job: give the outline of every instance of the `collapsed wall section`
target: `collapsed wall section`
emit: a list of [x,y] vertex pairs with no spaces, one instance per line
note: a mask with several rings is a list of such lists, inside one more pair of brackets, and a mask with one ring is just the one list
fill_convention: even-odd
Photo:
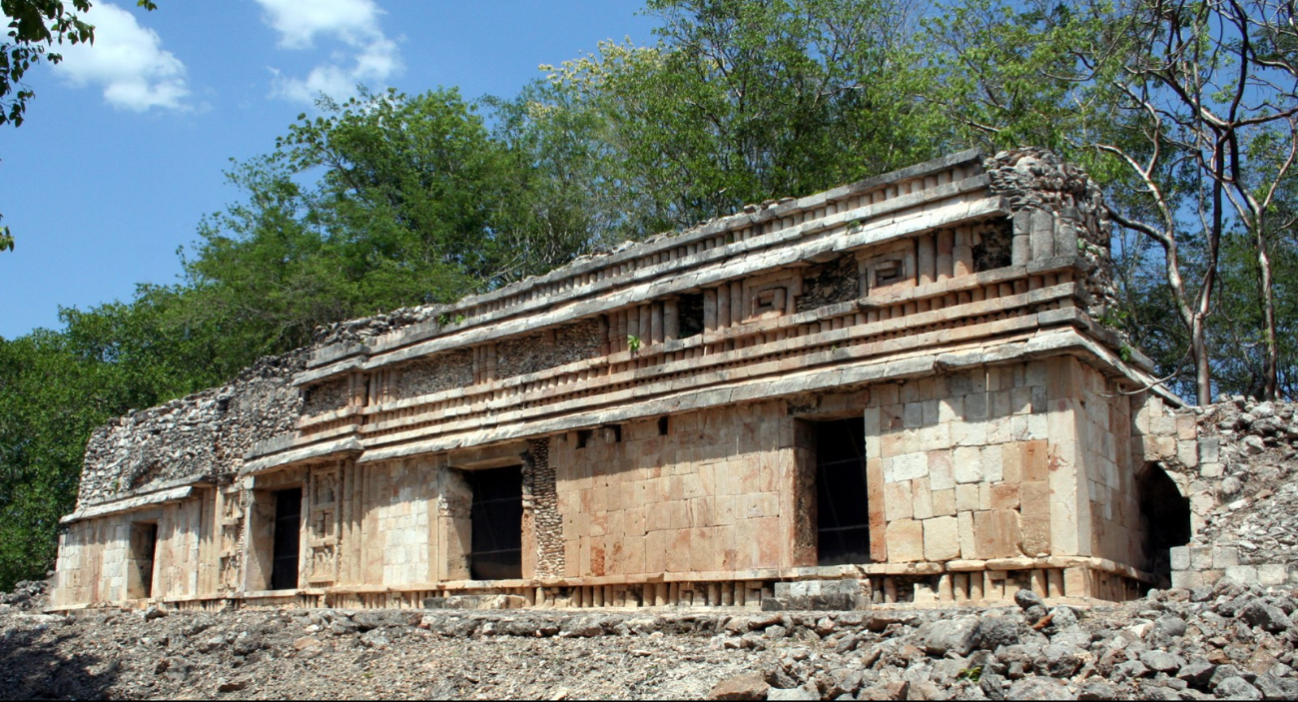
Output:
[[264,358],[229,384],[172,401],[158,407],[133,412],[111,421],[93,433],[87,445],[78,498],[78,509],[153,492],[163,488],[208,479],[214,483],[219,475],[237,473],[248,450],[255,444],[293,430],[303,407],[299,391],[290,384],[294,375],[305,367],[306,351],[297,351],[283,356]]

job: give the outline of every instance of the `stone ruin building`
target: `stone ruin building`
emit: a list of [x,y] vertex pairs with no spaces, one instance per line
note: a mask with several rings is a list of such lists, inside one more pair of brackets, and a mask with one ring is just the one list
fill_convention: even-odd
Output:
[[1189,543],[1199,520],[1192,478],[1168,467],[1198,465],[1195,418],[1152,382],[1150,362],[1104,324],[1111,303],[1110,228],[1099,190],[1087,176],[1044,150],[1020,149],[993,156],[968,151],[804,198],[765,203],[690,229],[585,258],[542,276],[459,301],[334,325],[310,348],[262,361],[229,384],[109,422],[89,442],[77,509],[63,520],[52,608],[152,603],[179,608],[275,605],[359,607],[483,606],[504,607],[858,607],[999,601],[1026,587],[1052,600],[1082,603],[1129,600],[1172,575],[1169,549]]

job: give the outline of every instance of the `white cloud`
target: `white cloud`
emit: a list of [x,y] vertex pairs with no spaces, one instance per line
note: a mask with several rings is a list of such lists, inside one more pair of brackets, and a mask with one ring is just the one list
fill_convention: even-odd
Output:
[[55,50],[64,57],[62,62],[54,66],[54,70],[71,84],[79,87],[87,85],[102,86],[105,100],[115,107],[142,112],[154,107],[178,110],[190,109],[184,100],[189,94],[184,64],[171,53],[161,48],[162,41],[156,31],[139,25],[131,13],[115,5],[99,1],[82,18],[95,26],[95,43],[59,47]]
[[344,99],[354,95],[356,84],[367,84],[380,89],[384,81],[402,69],[398,46],[382,32],[378,20],[382,11],[373,0],[256,0],[265,11],[264,21],[279,34],[279,46],[286,49],[301,50],[313,48],[317,38],[333,39],[341,43],[344,49],[331,53],[329,60],[316,66],[305,78],[289,78],[272,69],[276,77],[273,94],[291,100],[310,103],[322,92],[336,99]]

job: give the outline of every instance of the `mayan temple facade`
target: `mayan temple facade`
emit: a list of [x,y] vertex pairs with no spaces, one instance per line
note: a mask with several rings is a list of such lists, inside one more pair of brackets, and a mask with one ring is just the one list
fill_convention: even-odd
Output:
[[1152,385],[1150,363],[1111,329],[1110,230],[1099,190],[1084,174],[1038,149],[986,155],[964,152],[820,194],[764,204],[697,227],[584,258],[549,274],[460,301],[335,325],[310,348],[259,362],[230,384],[112,421],[90,440],[76,511],[63,520],[52,608],[152,603],[181,608],[274,605],[360,607],[871,607],[997,601],[1026,586],[1051,599],[1078,603],[1128,600],[1168,576],[1168,548],[1186,543],[1195,527],[1190,486],[1165,466],[1197,462],[1194,419]]

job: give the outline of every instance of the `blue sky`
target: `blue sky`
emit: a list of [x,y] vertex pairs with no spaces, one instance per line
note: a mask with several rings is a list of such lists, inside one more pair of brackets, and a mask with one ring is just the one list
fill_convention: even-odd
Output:
[[594,50],[604,38],[650,43],[655,19],[640,14],[641,0],[569,0],[559,3],[494,0],[161,0],[157,12],[138,11],[133,0],[96,1],[88,19],[97,26],[94,46],[64,48],[65,62],[29,72],[27,84],[37,92],[21,128],[0,127],[0,212],[18,240],[15,252],[0,253],[0,337],[14,338],[39,327],[58,328],[58,306],[89,307],[114,300],[129,300],[139,282],[172,283],[180,271],[177,249],[193,241],[199,219],[240,196],[223,181],[230,160],[264,154],[321,90],[343,98],[357,82],[414,93],[442,86],[458,86],[466,96],[511,95],[539,75],[539,64],[556,64]]

